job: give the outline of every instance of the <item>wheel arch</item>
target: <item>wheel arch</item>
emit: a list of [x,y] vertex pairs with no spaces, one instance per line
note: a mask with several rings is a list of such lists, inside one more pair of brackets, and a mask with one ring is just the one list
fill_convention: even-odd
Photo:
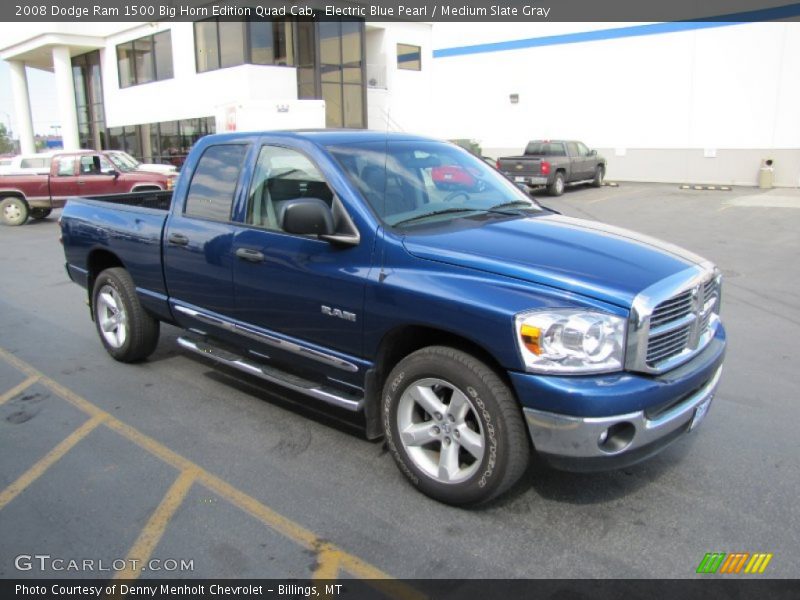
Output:
[[15,197],[23,201],[28,207],[30,210],[30,204],[27,199],[25,195],[22,191],[15,189],[4,189],[0,191],[0,200],[9,197]]
[[105,270],[110,268],[119,267],[123,268],[127,270],[125,264],[116,254],[105,248],[95,248],[87,255],[87,291],[91,317],[94,318],[93,294],[94,283],[98,275]]
[[374,368],[367,374],[365,401],[365,414],[367,426],[367,437],[372,440],[384,435],[380,414],[380,403],[384,384],[391,370],[404,358],[416,351],[429,346],[445,346],[452,347],[472,355],[490,367],[513,392],[514,388],[508,376],[507,371],[491,353],[478,343],[464,336],[439,328],[421,325],[403,325],[386,332],[379,343]]

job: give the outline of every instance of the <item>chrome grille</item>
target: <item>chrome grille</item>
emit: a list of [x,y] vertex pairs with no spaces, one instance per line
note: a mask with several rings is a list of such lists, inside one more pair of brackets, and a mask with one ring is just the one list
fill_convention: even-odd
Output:
[[700,284],[684,291],[658,304],[653,311],[650,320],[650,335],[647,346],[646,363],[650,368],[657,368],[659,364],[684,352],[692,345],[693,333],[695,338],[695,345],[708,329],[717,295],[717,283],[713,277]]
[[691,331],[691,326],[687,325],[675,330],[668,331],[668,332],[651,337],[649,340],[646,358],[647,363],[652,366],[660,361],[675,355],[682,351],[686,347]]
[[720,294],[718,270],[708,263],[703,263],[676,274],[651,286],[636,296],[633,303],[626,355],[626,369],[656,374],[664,372],[684,363],[707,346],[714,336],[719,322],[717,316]]
[[651,329],[682,318],[691,312],[693,305],[693,301],[692,290],[688,290],[680,294],[657,305],[653,312],[650,321],[650,325]]
[[712,314],[714,315],[719,294],[718,291],[718,283],[715,278],[705,282],[703,288],[703,299],[705,312],[701,318],[701,325],[700,330],[704,331],[708,328]]

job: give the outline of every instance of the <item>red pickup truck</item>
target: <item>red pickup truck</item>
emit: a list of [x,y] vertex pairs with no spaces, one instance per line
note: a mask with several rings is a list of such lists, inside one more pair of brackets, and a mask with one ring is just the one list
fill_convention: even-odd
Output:
[[54,208],[62,207],[69,196],[90,196],[173,189],[177,174],[165,174],[123,169],[115,165],[104,152],[86,150],[60,153],[53,156],[49,175],[18,175],[0,176],[0,220],[7,225],[23,225],[29,217],[37,220],[46,218]]

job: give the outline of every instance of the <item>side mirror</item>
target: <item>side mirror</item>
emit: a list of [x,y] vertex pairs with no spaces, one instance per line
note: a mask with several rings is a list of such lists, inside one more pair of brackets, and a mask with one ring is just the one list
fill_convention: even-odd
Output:
[[109,168],[102,171],[102,174],[107,175],[112,175],[116,178],[118,178],[120,174],[116,169],[112,168]]
[[331,209],[324,201],[316,198],[297,198],[277,203],[277,220],[282,229],[288,233],[303,235],[315,235],[322,236],[334,234],[334,221]]
[[595,149],[591,149],[590,151],[589,149],[589,156],[595,156],[597,155],[597,151]]

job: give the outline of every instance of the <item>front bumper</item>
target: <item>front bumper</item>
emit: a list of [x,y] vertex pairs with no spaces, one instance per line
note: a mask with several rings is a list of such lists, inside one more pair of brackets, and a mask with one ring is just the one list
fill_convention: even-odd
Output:
[[714,337],[705,349],[687,363],[666,373],[656,376],[625,372],[583,377],[559,377],[509,372],[511,380],[520,399],[533,444],[540,456],[553,467],[575,471],[592,471],[618,468],[638,462],[654,454],[689,430],[698,412],[705,412],[716,391],[725,355],[726,337],[724,329],[720,323]]
[[528,408],[523,409],[533,444],[541,456],[553,466],[567,470],[601,470],[629,465],[644,459],[659,451],[683,433],[687,432],[703,418],[716,391],[722,370],[720,366],[710,379],[700,388],[676,404],[659,413],[643,410],[621,415],[583,418],[546,412]]

